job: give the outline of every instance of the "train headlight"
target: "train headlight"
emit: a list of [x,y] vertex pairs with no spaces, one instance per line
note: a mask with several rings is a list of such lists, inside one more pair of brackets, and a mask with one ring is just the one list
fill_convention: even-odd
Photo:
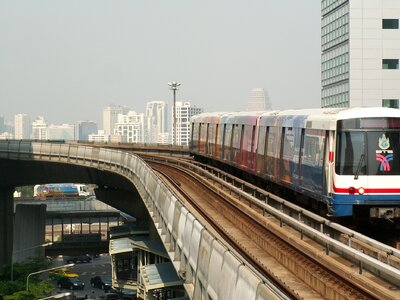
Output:
[[364,188],[360,187],[358,190],[358,193],[361,195],[363,195],[365,191]]
[[355,188],[353,187],[349,187],[348,191],[350,195],[351,194],[355,194]]

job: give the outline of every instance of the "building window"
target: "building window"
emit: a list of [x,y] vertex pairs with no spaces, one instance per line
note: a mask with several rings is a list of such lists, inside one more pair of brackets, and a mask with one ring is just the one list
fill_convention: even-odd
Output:
[[385,69],[399,69],[399,59],[383,59],[382,62],[382,68]]
[[382,107],[397,108],[398,110],[399,106],[399,99],[383,99],[382,102]]
[[385,29],[399,29],[399,19],[383,19],[382,22],[382,28]]

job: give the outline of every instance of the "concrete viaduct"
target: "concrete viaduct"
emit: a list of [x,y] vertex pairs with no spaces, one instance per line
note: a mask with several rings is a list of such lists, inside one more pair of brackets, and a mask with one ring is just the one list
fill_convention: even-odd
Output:
[[204,299],[208,297],[212,299],[281,299],[285,297],[263,278],[255,273],[222,242],[217,239],[184,205],[155,172],[138,156],[123,151],[79,145],[75,143],[53,142],[37,142],[21,140],[10,141],[0,141],[0,265],[10,262],[13,242],[13,194],[15,186],[32,185],[38,183],[66,182],[92,183],[97,185],[96,195],[98,199],[137,218],[138,224],[149,225],[151,235],[159,235],[173,263],[178,274],[184,281],[184,285],[191,299]]

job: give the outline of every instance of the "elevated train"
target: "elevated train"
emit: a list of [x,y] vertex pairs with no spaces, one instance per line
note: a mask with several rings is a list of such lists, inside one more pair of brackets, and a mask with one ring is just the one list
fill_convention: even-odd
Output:
[[226,166],[230,166],[232,171],[243,174],[249,174],[270,191],[286,194],[291,193],[296,199],[308,204],[324,216],[341,217],[353,217],[361,220],[374,221],[385,219],[399,223],[400,217],[400,110],[387,108],[342,108],[230,113],[204,113],[191,118],[192,133],[190,147],[191,153],[199,160],[209,162],[213,161]]

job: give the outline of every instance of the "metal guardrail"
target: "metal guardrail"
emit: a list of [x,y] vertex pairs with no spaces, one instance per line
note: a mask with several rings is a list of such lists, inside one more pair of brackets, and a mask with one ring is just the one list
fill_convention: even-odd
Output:
[[[362,273],[362,268],[366,269],[382,277],[400,287],[400,270],[390,265],[390,258],[385,263],[360,251],[351,247],[351,240],[355,239],[368,245],[381,252],[386,253],[387,257],[393,256],[400,259],[400,250],[389,246],[320,216],[302,208],[275,195],[269,193],[256,187],[253,190],[264,196],[264,202],[243,190],[244,185],[250,186],[252,185],[242,180],[234,179],[231,175],[218,170],[218,173],[225,177],[231,177],[231,181],[235,180],[241,188],[227,182],[227,180],[214,175],[213,172],[217,172],[215,168],[200,164],[196,167],[198,172],[221,185],[232,193],[249,201],[253,206],[261,209],[263,214],[268,213],[299,232],[300,235],[305,235],[325,247],[327,254],[332,251],[344,256],[360,266]],[[347,245],[329,235],[330,229],[349,237],[349,244]],[[301,221],[305,217],[319,224],[319,230],[311,227]],[[297,219],[284,213],[285,208],[289,208],[292,214],[294,211]],[[194,169],[193,164],[182,162],[178,163],[184,167]],[[273,201],[280,205],[280,209],[274,208],[268,204]]]

